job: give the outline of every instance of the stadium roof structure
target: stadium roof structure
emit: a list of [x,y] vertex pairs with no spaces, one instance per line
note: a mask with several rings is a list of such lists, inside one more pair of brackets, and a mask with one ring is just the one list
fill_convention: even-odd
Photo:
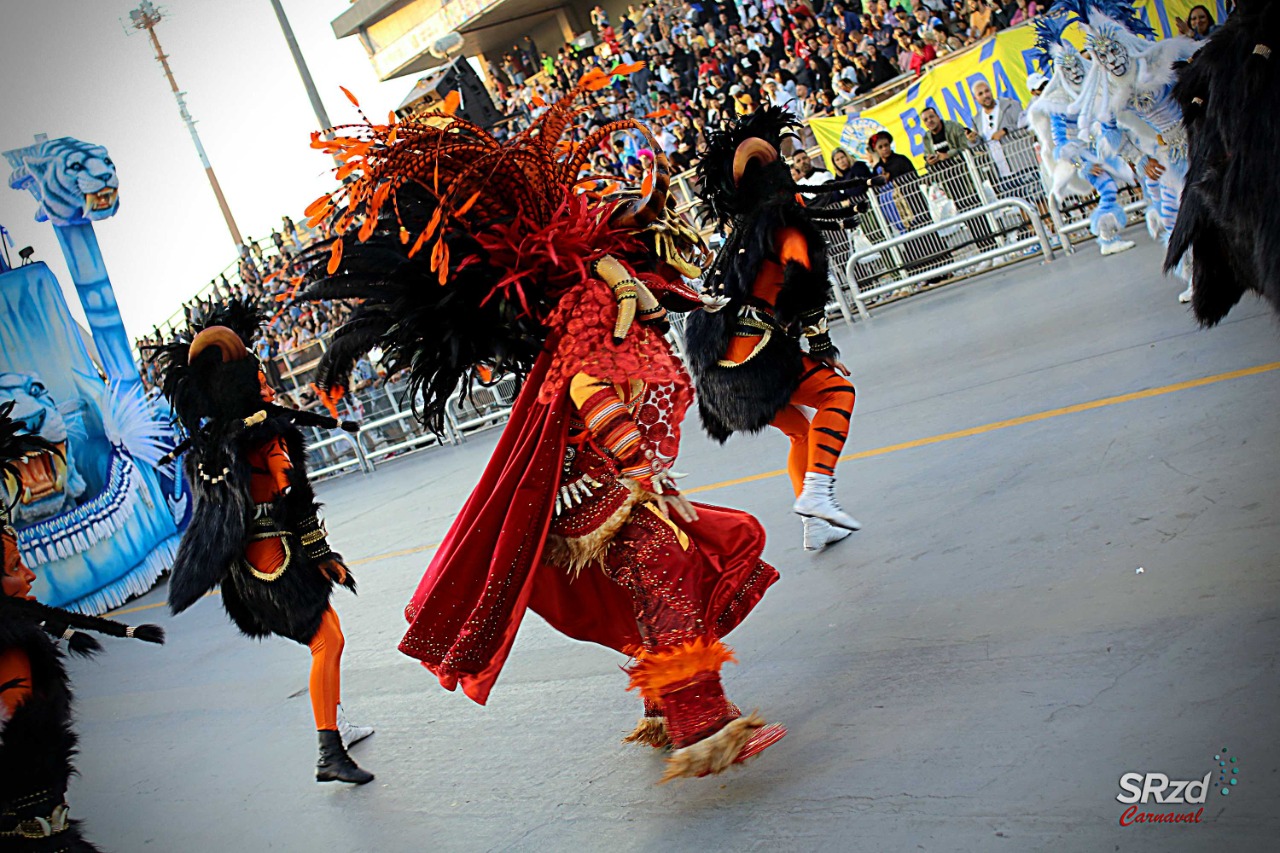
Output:
[[[545,0],[442,0],[356,0],[349,8],[330,23],[337,38],[358,36],[368,53],[378,77],[383,80],[419,73],[444,63],[453,57],[500,53],[531,32],[557,28],[564,42],[574,38],[573,21],[577,19],[576,7],[563,3],[549,3]],[[452,41],[448,51],[432,50]]]

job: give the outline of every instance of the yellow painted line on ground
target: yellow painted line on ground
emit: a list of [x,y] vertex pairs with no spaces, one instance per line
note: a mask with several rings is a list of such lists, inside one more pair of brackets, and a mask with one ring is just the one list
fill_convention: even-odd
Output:
[[[109,612],[107,616],[113,618],[133,613],[145,611],[166,606],[167,602],[162,601]],[[215,589],[203,597],[209,597],[219,595],[219,591]]]
[[[984,434],[999,430],[1068,415],[1151,398],[1218,383],[1280,370],[1280,361],[1255,366],[1131,393],[1105,398],[910,441],[845,455],[839,458],[839,462],[847,462]],[[686,490],[685,494],[700,493],[787,475],[785,468],[701,486]],[[348,562],[353,567],[383,560],[412,555],[434,550],[441,543],[434,543],[367,557]],[[162,602],[117,611],[111,615],[117,616],[163,606]]]
[[366,564],[381,560],[411,555],[434,549],[438,547],[441,543],[435,543],[428,545],[418,546],[363,558],[346,562],[350,566],[357,566]]
[[[839,462],[848,462],[983,434],[1003,429],[1067,415],[1155,397],[1226,381],[1280,370],[1280,362],[1273,362],[1252,367],[1131,393],[1101,399],[965,429],[842,456]],[[703,492],[787,475],[785,468],[745,477],[697,487],[685,491],[686,495]]]

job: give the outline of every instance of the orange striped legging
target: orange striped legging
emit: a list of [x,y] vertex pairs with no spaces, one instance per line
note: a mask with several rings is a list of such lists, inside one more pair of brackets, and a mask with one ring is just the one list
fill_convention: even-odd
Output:
[[[803,357],[804,371],[800,384],[787,405],[778,412],[771,424],[787,435],[791,442],[788,460],[788,471],[796,496],[802,491],[805,472],[812,472],[833,475],[839,457],[847,438],[856,396],[852,383],[833,368],[807,355]],[[801,409],[802,405],[816,410],[811,421]]]

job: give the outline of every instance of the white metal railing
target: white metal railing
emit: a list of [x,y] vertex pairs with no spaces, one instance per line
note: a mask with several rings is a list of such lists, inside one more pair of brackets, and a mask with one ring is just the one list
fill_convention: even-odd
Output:
[[[401,405],[396,392],[405,390],[403,386],[383,386],[367,393],[349,392],[341,403],[360,426],[355,433],[313,429],[307,452],[316,462],[311,474],[314,478],[343,474],[355,469],[367,474],[375,471],[377,461],[438,446],[460,444],[472,434],[504,423],[508,418],[518,392],[515,377],[508,376],[488,385],[476,384],[465,394],[460,390],[446,404],[443,433],[438,435],[422,427],[412,409]],[[368,412],[370,416],[361,418],[360,412]]]
[[371,436],[394,424],[400,427],[403,436],[386,444],[371,446],[365,449],[365,455],[371,465],[374,460],[409,451],[414,451],[448,443],[454,443],[450,425],[446,420],[446,434],[442,436],[419,429],[412,411],[407,410],[361,424],[357,437],[361,442],[368,440],[372,443]]
[[[373,467],[356,437],[344,431],[336,430],[331,435],[308,444],[307,449],[309,455],[321,454],[325,459],[320,468],[315,468],[309,472],[312,477],[322,477],[343,472],[352,467],[357,467],[364,473],[372,472]],[[349,455],[340,451],[336,454],[326,452],[330,448],[337,447],[344,444],[346,449],[350,451]]]
[[[870,318],[865,300],[920,282],[947,275],[1010,255],[1019,254],[1038,247],[1045,261],[1053,260],[1052,248],[1046,231],[1034,207],[1027,202],[1016,198],[1007,198],[985,204],[942,221],[909,231],[883,242],[866,247],[851,254],[844,268],[844,281],[834,289],[839,309],[847,322],[852,323],[853,319],[845,294],[846,287],[861,318]],[[930,266],[882,285],[862,289],[858,284],[858,266],[870,258],[949,228],[992,214],[999,214],[1008,211],[1015,211],[1026,216],[1029,221],[1026,225],[1032,232],[1030,236],[1005,241],[985,250],[935,266]]]
[[459,393],[449,400],[446,406],[446,420],[457,441],[462,441],[467,434],[491,427],[506,420],[518,392],[518,386],[514,376],[505,376],[489,384],[476,384],[465,394]]

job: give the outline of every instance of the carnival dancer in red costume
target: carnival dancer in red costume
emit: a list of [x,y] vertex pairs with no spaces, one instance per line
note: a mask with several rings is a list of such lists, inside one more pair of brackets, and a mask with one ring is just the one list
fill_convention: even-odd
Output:
[[[836,465],[848,435],[856,394],[827,330],[826,308],[831,296],[825,240],[819,229],[842,227],[839,221],[854,214],[853,207],[812,212],[802,204],[800,194],[817,192],[796,185],[778,151],[796,123],[789,112],[772,106],[742,118],[729,129],[711,134],[698,167],[699,194],[728,235],[703,280],[704,290],[722,301],[692,314],[686,325],[687,353],[697,386],[701,420],[710,437],[722,442],[735,432],[756,432],[770,425],[785,433],[792,443],[787,465],[796,497],[793,510],[803,517],[805,550],[819,550],[861,528],[860,523],[839,507],[834,494]],[[843,186],[840,182],[821,184],[820,193],[829,193]]]
[[645,699],[646,717],[627,740],[674,747],[664,779],[721,772],[779,740],[786,730],[740,711],[725,698],[719,671],[734,655],[721,640],[756,604],[778,573],[762,560],[764,529],[746,513],[690,503],[677,490],[670,467],[678,450],[680,422],[693,397],[689,377],[664,338],[667,307],[687,310],[700,300],[680,279],[701,242],[667,205],[668,166],[661,155],[645,157],[652,167],[640,189],[588,191],[598,176],[581,177],[591,151],[618,131],[649,133],[638,121],[616,121],[573,142],[580,96],[608,85],[611,76],[596,70],[529,128],[505,143],[451,114],[457,102],[432,115],[395,124],[337,128],[338,138],[313,144],[346,160],[338,175],[353,180],[312,206],[313,222],[336,216],[338,237],[324,255],[313,255],[308,297],[362,299],[321,364],[321,385],[341,385],[361,352],[380,346],[391,374],[406,369],[425,424],[441,430],[447,399],[480,377],[513,374],[524,383],[506,428],[479,483],[456,519],[405,611],[410,625],[399,649],[422,662],[451,690],[459,686],[477,703],[486,702],[529,607],[569,637],[600,643],[632,657],[631,684]]
[[[374,732],[372,728],[349,725],[340,702],[340,663],[345,641],[338,617],[329,600],[335,582],[355,592],[355,584],[340,555],[329,549],[326,532],[317,517],[318,505],[307,477],[304,440],[298,426],[339,427],[334,419],[278,406],[250,349],[261,320],[253,303],[232,300],[173,344],[157,348],[163,371],[162,388],[188,437],[175,453],[189,450],[185,465],[196,501],[190,525],[184,535],[169,579],[169,608],[177,615],[220,584],[222,604],[237,627],[249,637],[281,636],[310,647],[312,661],[309,689],[320,746],[316,780],[365,784],[375,777],[352,761],[346,748]],[[354,424],[343,423],[342,428],[354,431]]]

